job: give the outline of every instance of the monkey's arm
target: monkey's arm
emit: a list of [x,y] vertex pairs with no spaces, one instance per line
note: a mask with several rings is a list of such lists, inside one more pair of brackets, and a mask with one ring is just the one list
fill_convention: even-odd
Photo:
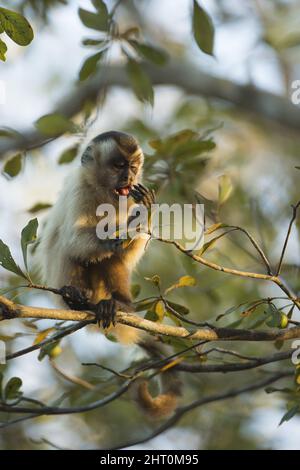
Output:
[[102,240],[97,237],[96,228],[94,227],[81,227],[79,228],[75,228],[68,242],[68,253],[70,257],[85,262],[92,262],[97,260],[99,261],[104,258],[110,257],[112,254],[117,253],[122,249],[123,240],[117,239],[119,238]]

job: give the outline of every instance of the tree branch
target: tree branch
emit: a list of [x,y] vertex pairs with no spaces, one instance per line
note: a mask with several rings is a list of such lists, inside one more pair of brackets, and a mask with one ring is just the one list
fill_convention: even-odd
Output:
[[[218,78],[205,73],[190,63],[175,61],[163,67],[157,67],[153,65],[145,64],[143,66],[149,75],[154,85],[166,85],[179,87],[190,94],[220,99],[228,102],[248,112],[252,112],[266,119],[294,130],[300,130],[300,109],[285,98],[277,95],[248,86],[238,84],[225,79]],[[100,72],[80,86],[76,86],[71,93],[62,100],[52,112],[56,112],[71,118],[79,113],[87,100],[95,101],[102,90],[113,86],[130,87],[124,66],[108,66],[101,68]],[[32,149],[48,143],[49,139],[34,130],[25,129],[13,138],[7,139],[1,138],[0,147],[0,159],[7,151]]]
[[[118,312],[116,318],[117,322],[129,326],[140,329],[153,334],[182,338],[193,340],[220,341],[274,341],[279,339],[283,341],[300,338],[300,326],[296,326],[288,329],[278,330],[252,330],[225,328],[211,327],[200,328],[194,331],[190,331],[183,327],[178,327],[150,321],[130,313]],[[0,296],[0,309],[2,309],[2,319],[25,318],[51,319],[69,321],[84,321],[93,322],[95,317],[92,313],[79,311],[33,307],[16,304],[10,300]]]

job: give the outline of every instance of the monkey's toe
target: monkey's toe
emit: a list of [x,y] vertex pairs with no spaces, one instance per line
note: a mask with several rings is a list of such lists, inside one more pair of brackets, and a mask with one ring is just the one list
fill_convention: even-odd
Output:
[[116,305],[116,301],[113,299],[110,299],[106,300],[101,300],[96,306],[95,310],[96,322],[105,329],[112,325],[115,326],[116,324],[116,312],[117,314]]

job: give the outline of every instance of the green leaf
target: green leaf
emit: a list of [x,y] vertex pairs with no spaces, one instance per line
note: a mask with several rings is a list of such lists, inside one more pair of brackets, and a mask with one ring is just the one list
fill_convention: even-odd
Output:
[[87,27],[95,30],[102,31],[107,31],[108,27],[108,16],[104,14],[101,12],[94,13],[81,8],[79,8],[78,12],[81,22]]
[[155,311],[156,310],[148,310],[144,318],[147,320],[151,321],[156,322],[159,320],[159,317]]
[[7,51],[7,47],[5,43],[5,42],[0,39],[0,60],[5,61],[6,61],[6,57],[5,55]]
[[142,300],[136,304],[135,305],[135,311],[137,312],[144,311],[150,309],[155,305],[155,301],[151,300]]
[[2,173],[6,176],[10,178],[14,178],[15,177],[21,172],[23,164],[23,154],[19,153],[11,157],[5,164]]
[[28,208],[28,212],[32,214],[35,214],[43,210],[48,209],[52,207],[52,204],[46,203],[38,203],[34,205],[29,209]]
[[168,59],[168,55],[163,49],[155,47],[151,45],[143,43],[140,43],[134,40],[130,40],[129,42],[140,55],[147,60],[151,61],[152,62],[157,65],[161,66],[165,65]]
[[91,0],[92,2],[92,3],[97,10],[99,14],[107,20],[108,18],[108,10],[106,5],[103,0]]
[[286,413],[285,413],[280,422],[279,425],[281,425],[285,422],[290,421],[300,410],[300,406],[298,405],[291,407]]
[[166,316],[177,326],[182,326],[182,324],[181,320],[174,315],[171,311],[167,309],[165,313]]
[[241,325],[241,324],[244,320],[244,318],[242,318],[240,319],[228,324],[227,326],[226,324],[226,327],[231,328],[236,328]]
[[18,377],[12,377],[8,382],[5,387],[4,392],[4,398],[5,400],[18,398],[23,394],[19,391],[22,385],[22,380]]
[[281,313],[274,305],[270,304],[269,306],[268,304],[268,309],[269,315],[271,319],[267,322],[265,323],[270,327],[278,327],[278,329],[281,325],[281,321],[282,315]]
[[204,244],[200,250],[198,251],[197,252],[198,255],[202,255],[217,242],[217,241],[225,236],[225,232],[213,238]]
[[101,39],[96,39],[88,38],[83,40],[82,41],[82,45],[87,46],[98,46],[106,44],[106,42]]
[[150,103],[152,107],[154,103],[154,94],[152,85],[150,80],[148,76],[144,71],[139,63],[132,59],[129,59],[127,65],[127,71],[130,82],[134,92],[137,98],[141,101]]
[[169,152],[173,152],[179,145],[190,141],[191,139],[199,137],[198,133],[190,129],[184,129],[170,135],[164,140],[160,139],[156,139],[149,142],[149,145],[153,148],[163,153],[165,151]]
[[47,356],[51,358],[52,356],[53,358],[53,353],[55,349],[55,348],[59,347],[59,341],[56,341],[52,343],[46,345],[41,348],[38,356],[38,360],[41,361]]
[[22,230],[21,237],[21,245],[23,256],[24,261],[26,269],[28,270],[27,259],[27,249],[30,244],[34,243],[37,239],[38,220],[36,218],[31,220],[30,220],[26,227]]
[[[172,302],[171,303],[168,299],[167,304],[167,310],[169,305],[173,310],[174,310],[181,315],[185,315],[189,314],[189,309],[186,307],[176,303]],[[169,312],[172,313],[172,311]]]
[[24,16],[19,13],[0,7],[0,24],[2,28],[6,33],[13,41],[19,45],[24,46],[30,44],[33,39],[34,35],[33,31],[31,26]]
[[61,154],[58,162],[61,166],[61,164],[66,164],[70,163],[74,160],[77,155],[78,151],[78,147],[77,145],[67,149]]
[[74,123],[64,116],[60,114],[54,113],[52,114],[45,115],[38,119],[35,123],[36,128],[43,134],[50,137],[56,136],[67,132],[74,133],[78,131],[78,127]]
[[212,150],[217,146],[213,140],[209,139],[210,140],[193,140],[184,143],[178,146],[178,147],[174,152],[174,160],[177,161],[184,158],[190,158]]
[[0,128],[0,137],[9,138],[14,138],[20,136],[22,137],[21,134],[19,134],[16,130],[6,127],[8,128]]
[[103,55],[103,51],[101,51],[87,58],[83,64],[79,73],[79,77],[80,81],[83,81],[90,77],[90,76],[96,72],[98,63]]
[[9,248],[0,238],[0,264],[3,268],[20,276],[26,279],[27,279],[27,276],[22,272],[21,268],[17,265],[12,256]]
[[138,296],[141,290],[141,286],[138,284],[134,284],[132,285],[131,286],[131,294],[134,300],[137,296]]
[[200,49],[206,54],[213,55],[214,39],[214,27],[210,17],[205,11],[198,3],[196,0],[194,0],[193,19],[193,32],[195,40]]

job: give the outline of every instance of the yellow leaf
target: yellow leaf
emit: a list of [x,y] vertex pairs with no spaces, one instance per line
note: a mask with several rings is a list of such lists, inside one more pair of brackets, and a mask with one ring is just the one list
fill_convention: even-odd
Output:
[[212,225],[205,230],[205,235],[208,235],[221,228],[223,228],[227,227],[227,225],[220,222],[221,223],[217,223]]
[[53,331],[55,331],[55,329],[53,328],[50,328],[46,329],[37,334],[37,335],[34,341],[33,345],[35,345],[41,342]]
[[232,184],[231,179],[228,175],[222,175],[219,179],[219,204],[221,205],[225,203],[231,195],[233,188]]
[[162,301],[158,301],[155,306],[155,312],[158,317],[159,321],[162,321],[164,317],[165,313],[165,307],[163,302]]
[[165,294],[166,294],[175,289],[182,287],[191,286],[195,286],[197,282],[195,278],[191,276],[187,275],[179,278],[178,282],[175,283],[165,290]]
[[160,371],[163,372],[167,371],[167,370],[172,368],[184,360],[184,357],[181,356],[176,358],[172,361],[170,362],[166,365],[161,368]]

